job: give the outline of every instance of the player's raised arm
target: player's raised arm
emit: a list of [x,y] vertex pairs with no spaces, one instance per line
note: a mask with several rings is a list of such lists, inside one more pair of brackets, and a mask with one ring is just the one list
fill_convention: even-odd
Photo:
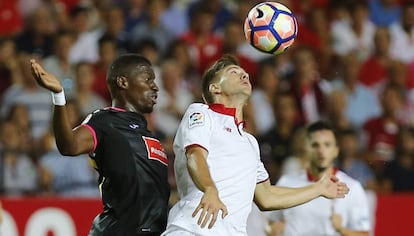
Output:
[[327,177],[329,176],[325,176],[315,183],[301,188],[294,188],[275,186],[271,186],[269,179],[265,182],[261,183],[256,186],[254,200],[255,202],[261,210],[276,210],[288,208],[296,206],[307,202],[321,196],[328,198],[343,198],[350,191],[346,184],[339,182],[335,176]]
[[49,73],[38,63],[33,58],[30,62],[32,75],[40,86],[52,92],[52,98],[54,106],[53,119],[53,128],[57,146],[61,154],[69,156],[73,156],[89,152],[93,149],[94,141],[92,134],[85,127],[81,127],[72,130],[72,128],[68,119],[65,106],[66,102],[65,98],[64,91],[58,79],[53,74]]

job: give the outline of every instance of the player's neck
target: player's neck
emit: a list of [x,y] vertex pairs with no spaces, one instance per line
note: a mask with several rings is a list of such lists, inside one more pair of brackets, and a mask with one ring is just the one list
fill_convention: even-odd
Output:
[[336,169],[332,166],[323,169],[313,166],[311,166],[308,171],[309,171],[309,173],[312,177],[313,179],[318,180],[323,176],[326,175],[330,176],[330,175],[334,174],[335,170]]
[[245,101],[241,101],[241,99],[231,99],[227,97],[221,97],[218,102],[218,103],[222,104],[226,107],[231,108],[235,108],[236,110],[236,115],[235,113],[236,118],[240,121],[244,120],[243,115],[243,108],[245,104]]

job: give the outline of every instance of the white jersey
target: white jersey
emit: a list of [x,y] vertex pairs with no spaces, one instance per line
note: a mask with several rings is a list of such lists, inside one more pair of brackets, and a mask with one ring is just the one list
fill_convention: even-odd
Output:
[[[244,122],[239,123],[235,117],[235,109],[225,107],[219,104],[206,105],[197,103],[189,106],[181,122],[174,141],[175,165],[175,174],[180,201],[170,210],[167,229],[164,235],[174,234],[174,229],[180,228],[196,235],[232,236],[247,235],[246,228],[247,218],[250,212],[256,184],[268,180],[268,174],[260,160],[258,143],[254,137],[243,130]],[[187,159],[185,155],[186,148],[194,145],[202,147],[208,151],[207,162],[211,176],[218,190],[219,196],[227,208],[228,214],[223,220],[220,213],[212,229],[202,228],[197,223],[199,215],[193,218],[192,214],[200,202],[203,193],[196,187],[189,174],[187,167]]]
[[[333,210],[342,217],[343,227],[357,231],[370,231],[370,222],[369,205],[363,188],[361,184],[343,172],[338,170],[335,174],[341,181],[347,184],[350,190],[345,198],[333,199],[328,199],[323,197],[319,197],[307,203],[291,208],[274,212],[273,217],[280,221],[283,217],[286,221],[285,230],[283,236],[333,236],[340,235],[334,228],[330,219]],[[281,177],[277,184],[278,186],[295,187],[301,187],[309,185],[313,182],[310,176],[305,170],[298,175],[285,175]]]

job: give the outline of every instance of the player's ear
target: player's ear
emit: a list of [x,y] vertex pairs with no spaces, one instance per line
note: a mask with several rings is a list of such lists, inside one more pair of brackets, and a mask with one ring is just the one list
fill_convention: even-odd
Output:
[[116,78],[116,82],[117,86],[121,89],[125,89],[128,88],[128,81],[126,77],[124,76],[117,76]]
[[221,89],[219,85],[217,83],[213,83],[209,85],[209,90],[211,94],[219,94],[221,93]]

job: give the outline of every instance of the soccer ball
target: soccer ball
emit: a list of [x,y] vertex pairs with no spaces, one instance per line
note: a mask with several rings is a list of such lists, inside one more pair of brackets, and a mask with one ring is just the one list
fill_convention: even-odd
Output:
[[297,22],[292,12],[285,6],[279,3],[273,2],[264,2],[256,5],[250,10],[245,20],[244,29],[245,37],[253,47],[260,51],[276,55],[281,53],[288,49],[293,44],[298,32],[298,27]]

